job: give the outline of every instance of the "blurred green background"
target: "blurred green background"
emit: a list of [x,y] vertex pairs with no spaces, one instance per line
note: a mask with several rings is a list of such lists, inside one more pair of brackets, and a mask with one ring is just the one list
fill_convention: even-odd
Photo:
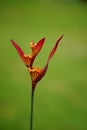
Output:
[[20,59],[16,51],[10,43],[10,39],[15,40],[21,47],[25,53],[29,53],[31,51],[28,44],[32,41],[38,42],[41,38],[46,37],[46,41],[42,50],[36,59],[34,65],[42,68],[45,64],[48,56],[58,37],[64,34],[64,36],[60,43],[58,50],[53,58],[50,62],[48,71],[43,80],[38,83],[35,93],[34,112],[34,130],[87,130],[87,4],[78,0],[43,0],[29,0],[17,0],[13,1],[9,0],[4,0],[0,2],[0,63],[0,130],[29,130],[30,120],[30,107],[31,85],[31,80],[26,68]]

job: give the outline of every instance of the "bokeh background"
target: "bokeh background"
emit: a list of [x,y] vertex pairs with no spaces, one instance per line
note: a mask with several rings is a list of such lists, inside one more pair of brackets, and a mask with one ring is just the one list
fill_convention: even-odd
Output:
[[25,53],[29,53],[31,51],[28,44],[32,41],[38,42],[41,38],[46,37],[46,41],[42,50],[36,59],[34,65],[42,68],[45,64],[48,56],[58,37],[64,34],[64,36],[60,43],[58,50],[53,58],[50,62],[48,71],[43,79],[38,85],[35,92],[34,113],[34,124],[33,129],[36,130],[87,130],[87,5],[86,0],[29,0],[4,0],[0,2],[0,130],[29,130],[30,122],[30,107],[31,85],[31,81],[30,76],[26,68],[20,59],[16,51],[10,43],[10,39],[15,40],[21,47]]

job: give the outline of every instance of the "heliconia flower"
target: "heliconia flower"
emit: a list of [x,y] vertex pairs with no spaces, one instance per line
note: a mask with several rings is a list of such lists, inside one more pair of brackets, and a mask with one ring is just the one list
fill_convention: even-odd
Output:
[[16,49],[21,59],[27,67],[32,67],[33,63],[35,58],[42,48],[43,44],[44,44],[45,38],[42,38],[36,45],[34,42],[30,43],[30,48],[32,49],[32,53],[27,55],[26,55],[20,47],[15,41],[11,40],[11,42]]
[[48,66],[49,62],[55,53],[59,43],[63,36],[63,34],[57,41],[55,45],[51,51],[49,56],[47,60],[47,62],[44,68],[43,69],[39,68],[33,68],[35,67],[29,68],[28,69],[28,70],[30,73],[32,81],[32,89],[34,89],[37,83],[43,78],[46,73]]
[[32,89],[34,89],[36,85],[44,76],[47,70],[49,62],[55,53],[59,43],[63,36],[63,34],[57,41],[55,45],[50,53],[49,58],[48,56],[47,62],[44,68],[40,69],[42,68],[34,67],[32,66],[35,58],[40,51],[44,43],[45,39],[46,38],[42,38],[37,44],[34,44],[34,42],[30,43],[30,48],[32,49],[32,53],[28,55],[25,54],[20,47],[15,41],[11,40],[11,42],[16,49],[20,57],[27,67],[29,72],[31,76],[32,84]]
[[42,48],[43,44],[44,44],[45,38],[42,38],[36,45],[34,42],[30,43],[30,47],[32,51],[31,54],[26,55],[20,47],[15,41],[11,40],[11,42],[17,51],[21,59],[27,67],[30,74],[32,83],[31,100],[31,105],[30,120],[30,130],[32,130],[33,126],[33,106],[34,102],[33,104],[34,98],[34,91],[38,82],[44,77],[47,71],[48,67],[50,61],[54,55],[57,49],[59,43],[63,36],[63,34],[57,41],[54,46],[49,55],[46,63],[44,67],[43,68],[33,67],[33,63],[35,59],[35,58]]

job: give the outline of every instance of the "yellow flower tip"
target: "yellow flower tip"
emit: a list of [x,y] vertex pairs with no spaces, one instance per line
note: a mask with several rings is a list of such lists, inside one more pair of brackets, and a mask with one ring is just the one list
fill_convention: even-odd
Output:
[[35,47],[35,43],[33,41],[32,43],[31,41],[30,46],[31,49]]
[[32,59],[32,55],[25,55],[24,53],[24,62],[26,66],[30,66]]
[[30,47],[32,50],[32,54],[31,52],[32,57],[35,57],[36,55],[35,46],[37,45],[33,42],[30,43]]
[[24,54],[24,58],[31,59],[32,57],[32,55],[30,54],[28,55]]
[[33,81],[37,78],[40,73],[42,69],[40,68],[30,68],[29,66],[28,70],[30,74]]

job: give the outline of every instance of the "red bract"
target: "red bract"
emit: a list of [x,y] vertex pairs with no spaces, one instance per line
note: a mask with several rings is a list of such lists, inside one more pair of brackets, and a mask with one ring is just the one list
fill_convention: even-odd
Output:
[[59,43],[63,36],[63,34],[57,41],[50,54],[48,58],[48,62],[47,60],[48,63],[53,56],[57,48]]
[[40,51],[44,43],[45,39],[46,38],[42,38],[37,44],[32,43],[34,42],[30,43],[30,46],[32,50],[32,55],[35,57]]
[[42,38],[37,44],[34,44],[34,42],[30,43],[30,48],[32,49],[32,53],[28,55],[25,55],[25,54],[22,50],[17,44],[17,43],[12,40],[11,41],[13,45],[16,49],[20,57],[25,64],[28,68],[28,70],[31,76],[32,84],[32,89],[34,89],[36,85],[44,76],[47,70],[49,62],[55,53],[57,49],[59,43],[63,36],[63,34],[57,41],[50,53],[50,55],[48,57],[47,62],[44,68],[42,69],[37,67],[33,67],[33,63],[35,59],[35,58],[40,51],[44,43],[45,39],[46,38]]

